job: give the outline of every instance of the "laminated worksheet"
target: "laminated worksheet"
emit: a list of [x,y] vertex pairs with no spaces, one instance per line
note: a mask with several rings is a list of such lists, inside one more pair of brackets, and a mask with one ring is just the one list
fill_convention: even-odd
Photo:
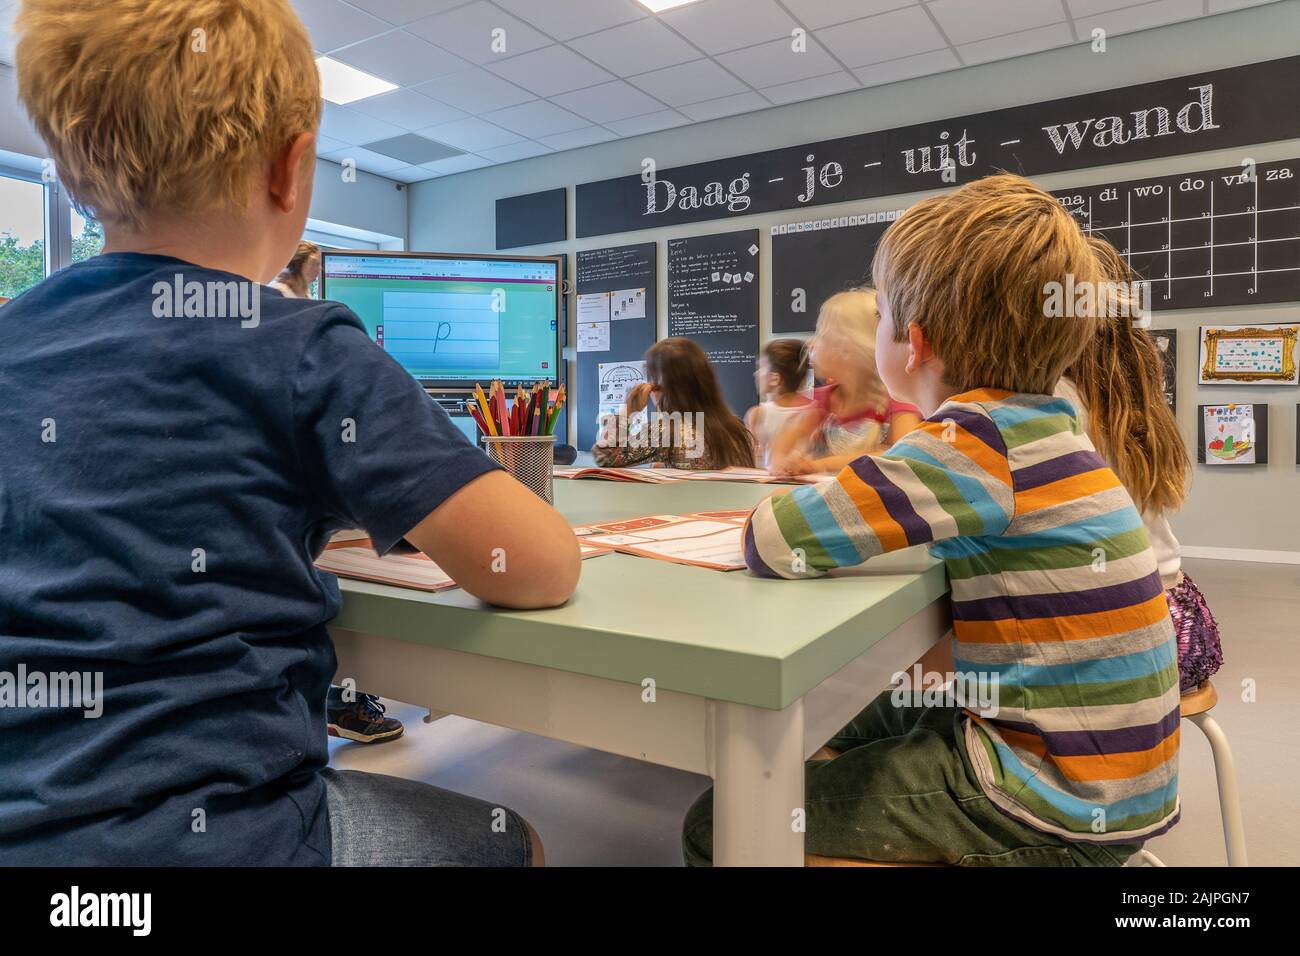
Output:
[[583,543],[606,547],[620,552],[682,564],[726,571],[744,569],[743,542],[744,512],[732,511],[681,515],[656,515],[620,521],[597,523],[588,527],[596,532],[583,537]]

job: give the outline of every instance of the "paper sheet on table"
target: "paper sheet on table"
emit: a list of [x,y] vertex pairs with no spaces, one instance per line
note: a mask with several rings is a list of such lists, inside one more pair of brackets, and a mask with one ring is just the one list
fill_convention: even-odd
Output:
[[[317,568],[346,578],[362,580],[431,592],[457,587],[456,582],[425,554],[377,556],[372,547],[337,547],[328,549],[314,562]],[[580,540],[580,556],[584,559],[610,553],[609,547]]]
[[690,515],[656,515],[622,521],[597,523],[593,526],[599,533],[583,538],[584,542],[608,547],[621,552],[682,564],[720,570],[736,570],[745,568],[743,552],[743,523],[730,517],[723,519],[707,518]]

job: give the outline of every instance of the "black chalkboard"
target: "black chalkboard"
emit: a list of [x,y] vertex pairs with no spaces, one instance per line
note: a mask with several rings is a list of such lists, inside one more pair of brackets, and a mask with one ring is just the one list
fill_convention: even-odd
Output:
[[690,337],[704,349],[713,364],[727,402],[739,417],[758,400],[753,377],[759,342],[759,230],[744,230],[727,233],[668,240],[668,335]]
[[869,271],[876,244],[896,216],[896,211],[890,215],[883,212],[772,226],[772,329],[774,333],[813,332],[821,303],[834,294],[870,281]]
[[1156,310],[1233,306],[1300,300],[1300,158],[1251,166],[1230,167],[1053,192],[1090,235],[1099,235],[1114,244],[1143,278],[1152,282],[1151,307]]
[[962,184],[1000,170],[1030,175],[1087,168],[1300,137],[1300,56],[1275,60],[916,125],[666,169],[635,168],[626,176],[576,186],[577,236],[583,237],[727,218],[941,188]]
[[569,402],[577,417],[577,442],[580,450],[590,449],[596,440],[599,428],[598,406],[600,399],[599,365],[623,362],[638,362],[656,339],[657,307],[657,242],[582,251],[577,253],[576,296],[645,289],[644,318],[610,320],[609,351],[577,351],[577,380],[575,393]]
[[567,240],[567,187],[496,200],[496,249],[501,250]]

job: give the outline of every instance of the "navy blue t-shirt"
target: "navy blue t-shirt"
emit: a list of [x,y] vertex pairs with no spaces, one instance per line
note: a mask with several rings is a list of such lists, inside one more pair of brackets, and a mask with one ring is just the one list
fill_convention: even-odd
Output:
[[[357,316],[338,303],[293,299],[252,283],[241,310],[213,305],[237,277],[158,255],[109,254],[69,267],[0,309],[0,864],[329,864],[329,826],[320,771],[327,763],[325,697],[336,659],[325,625],[341,606],[337,581],[312,565],[334,529],[365,528],[383,553],[464,484],[495,468],[395,361],[370,341]],[[102,673],[102,716],[67,707],[19,707],[18,677],[26,675],[24,704],[34,704],[40,676]],[[185,302],[174,297],[177,278],[218,292],[202,310],[232,317],[185,317]],[[61,704],[75,699],[66,680]]]

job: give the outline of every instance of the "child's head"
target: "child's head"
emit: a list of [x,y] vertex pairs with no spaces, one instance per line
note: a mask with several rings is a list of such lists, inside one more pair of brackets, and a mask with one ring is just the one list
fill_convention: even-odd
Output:
[[755,377],[756,389],[762,399],[798,392],[802,388],[807,377],[809,365],[808,353],[804,343],[797,339],[785,338],[771,341],[764,346],[758,359]]
[[[1121,302],[1110,304],[1109,313],[1100,324],[1095,339],[1064,374],[1074,383],[1087,410],[1089,433],[1100,454],[1108,460],[1140,509],[1158,512],[1178,510],[1185,498],[1190,460],[1175,418],[1164,398],[1163,360],[1150,334],[1135,325],[1129,308]],[[1091,237],[1088,241],[1108,281],[1121,286],[1136,280],[1130,266],[1109,242]]]
[[659,411],[684,416],[703,414],[705,424],[705,451],[719,465],[736,465],[753,466],[753,443],[748,431],[727,405],[713,368],[704,350],[692,340],[682,337],[670,337],[657,341],[645,354],[647,380],[652,384],[654,398]]
[[302,240],[299,244],[293,256],[277,276],[277,280],[283,283],[300,295],[306,296],[310,290],[310,286],[320,276],[322,264],[321,248],[310,241]]
[[310,199],[315,135],[321,112],[319,77],[307,33],[286,0],[24,0],[16,24],[19,37],[16,56],[19,95],[55,161],[57,173],[78,205],[104,223],[106,234],[150,234],[163,224],[192,223],[197,228],[217,228],[226,221],[259,227],[249,241],[263,244],[267,258],[266,278],[280,269],[300,237]]
[[826,300],[820,308],[815,334],[807,345],[812,365],[819,379],[844,386],[860,396],[870,398],[873,404],[881,404],[888,399],[877,369],[877,333],[881,318],[877,305],[877,295],[874,289],[860,287],[835,294]]
[[1096,315],[1050,317],[1047,305],[1053,283],[1098,283],[1100,267],[1076,221],[1055,198],[1021,176],[994,175],[914,205],[884,234],[871,264],[883,319],[877,344],[881,376],[893,397],[908,402],[941,391],[949,395],[981,387],[1050,395],[1061,375],[1092,339],[1099,321]]

